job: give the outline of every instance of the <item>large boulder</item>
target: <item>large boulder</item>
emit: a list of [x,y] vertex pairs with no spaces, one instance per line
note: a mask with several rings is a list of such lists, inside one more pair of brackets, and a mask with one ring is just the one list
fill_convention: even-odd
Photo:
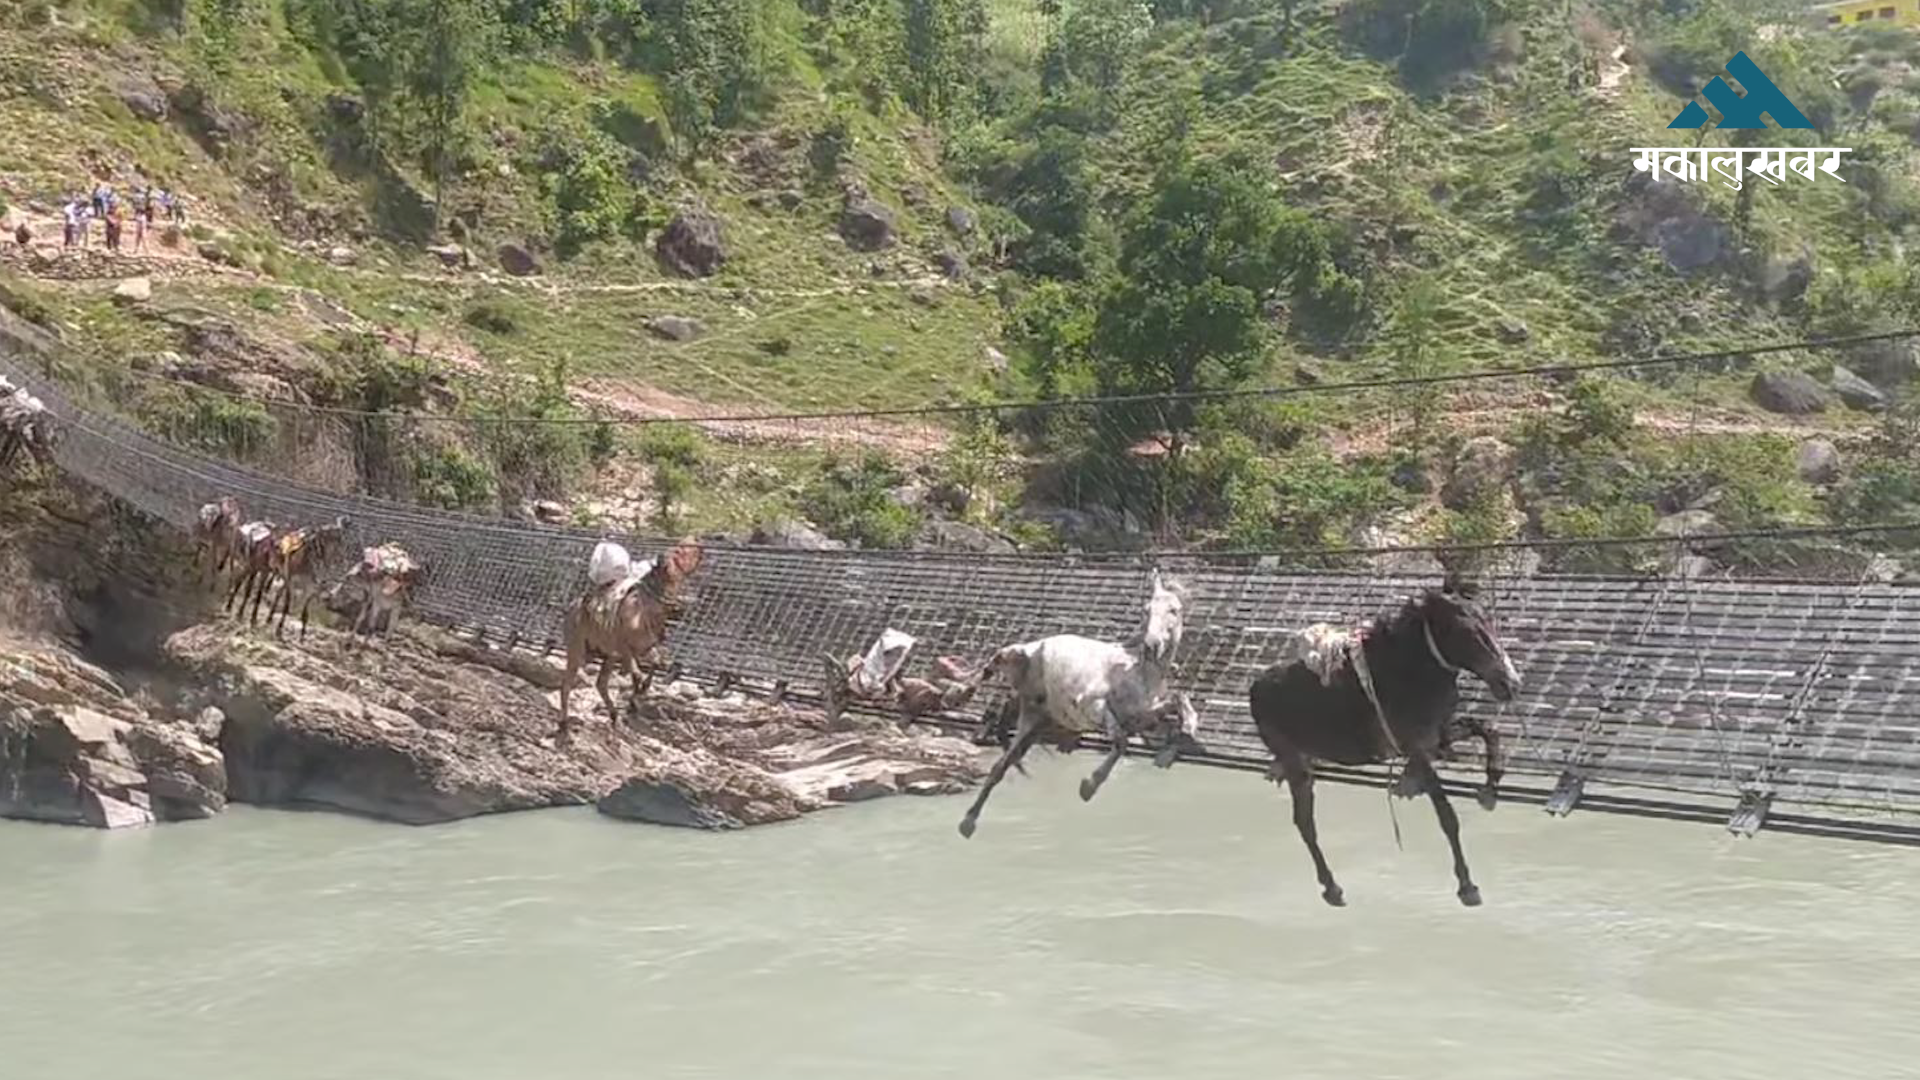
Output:
[[130,86],[120,90],[120,99],[123,104],[136,118],[150,122],[164,121],[168,115],[168,105],[165,97],[155,86]]
[[791,519],[779,519],[756,526],[748,539],[750,544],[802,550],[845,550],[846,543],[832,539],[806,523]]
[[216,157],[224,157],[234,141],[247,137],[254,129],[254,122],[246,113],[227,107],[216,100],[210,92],[198,84],[186,83],[174,88],[168,96],[168,108],[175,120],[182,124],[209,153]]
[[1796,471],[1803,481],[1816,485],[1829,485],[1839,480],[1843,470],[1843,462],[1839,451],[1831,440],[1817,439],[1807,439],[1797,448],[1795,458]]
[[894,242],[895,220],[893,211],[883,203],[863,194],[850,193],[840,217],[839,229],[849,246],[859,250],[870,251],[881,250]]
[[727,257],[719,219],[704,212],[688,210],[679,213],[656,238],[656,254],[662,263],[685,277],[710,277],[720,269]]
[[680,342],[691,341],[705,333],[706,326],[700,319],[674,315],[663,315],[651,319],[648,324],[649,330],[656,336],[665,340]]
[[1684,509],[1658,519],[1655,530],[1657,535],[1671,537],[1693,536],[1721,531],[1718,519],[1712,512],[1702,509]]
[[122,281],[113,289],[112,298],[115,304],[122,306],[135,306],[143,304],[151,300],[153,292],[150,279],[144,276],[131,278]]
[[1450,476],[1441,493],[1442,504],[1457,511],[1494,496],[1506,489],[1515,475],[1517,456],[1513,448],[1500,440],[1490,436],[1477,436],[1466,441],[1454,461]]
[[1920,371],[1920,346],[1910,339],[1892,339],[1856,345],[1845,350],[1847,367],[1881,389],[1896,389],[1912,381]]
[[948,280],[964,280],[970,272],[968,262],[963,254],[952,249],[941,249],[934,257],[934,264]]
[[512,275],[522,277],[535,275],[541,273],[541,266],[535,255],[525,246],[512,243],[502,243],[496,250],[496,256],[503,270]]
[[1731,249],[1731,231],[1708,211],[1705,199],[1683,182],[1671,179],[1654,181],[1645,173],[1629,174],[1614,224],[1615,236],[1658,248],[1670,267],[1684,272],[1712,265],[1720,261]]
[[458,244],[445,244],[447,245],[427,246],[426,251],[435,256],[447,269],[464,269],[471,266],[471,256],[466,248]]
[[207,740],[218,733],[155,717],[129,699],[109,675],[60,649],[12,647],[0,659],[0,816],[108,828],[209,817],[223,808],[227,800],[227,781],[222,756]]
[[1756,374],[1750,385],[1749,393],[1755,402],[1769,411],[1785,415],[1806,415],[1824,412],[1828,404],[1826,392],[1813,378],[1798,372],[1773,371]]
[[1072,507],[1035,505],[1023,508],[1020,513],[1026,519],[1049,528],[1065,546],[1088,551],[1141,550],[1151,545],[1152,538],[1144,525],[1132,512],[1099,505]]
[[943,519],[934,519],[923,526],[914,546],[922,549],[963,551],[981,553],[1011,553],[1017,550],[1016,545],[1005,537],[974,525]]
[[1805,294],[1815,276],[1813,262],[1810,253],[1803,252],[1792,256],[1777,255],[1769,258],[1760,264],[1756,272],[1756,284],[1767,299],[1776,303],[1798,299]]
[[[897,794],[953,794],[970,787],[985,771],[981,750],[961,739],[898,730],[891,722],[870,723],[851,731],[829,733],[790,710],[735,697],[701,700],[663,696],[642,707],[640,724],[671,744],[596,804],[608,816],[657,824],[706,829],[727,829],[794,818],[805,812]],[[684,732],[706,732],[707,745],[689,745]]]
[[1851,409],[1868,412],[1884,410],[1888,403],[1887,395],[1873,384],[1842,365],[1834,364],[1829,380],[1836,395]]
[[963,237],[971,235],[975,230],[977,222],[976,216],[972,210],[962,206],[955,205],[948,208],[946,212],[946,224],[955,234]]

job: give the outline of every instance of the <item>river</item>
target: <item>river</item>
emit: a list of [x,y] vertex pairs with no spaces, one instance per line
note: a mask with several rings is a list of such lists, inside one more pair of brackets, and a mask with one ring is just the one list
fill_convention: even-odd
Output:
[[717,836],[614,822],[584,810],[515,814],[420,830],[326,814],[233,809],[214,821],[113,834],[0,821],[0,1075],[21,1080],[120,1076],[209,1080],[499,1080],[631,1078],[1286,1078],[1895,1078],[1920,1071],[1920,1029],[1907,1014],[1920,995],[1920,851],[1773,835],[1742,842],[1715,828],[1579,813],[1560,821],[1518,803],[1488,814],[1464,805],[1467,849],[1487,905],[1459,907],[1439,834],[1424,803],[1399,804],[1407,850],[1396,852],[1380,793],[1322,784],[1321,833],[1351,906],[1324,907],[1280,794],[1250,775],[1128,763],[1090,807],[1073,790],[1090,758],[1047,760],[997,793],[971,843],[955,835],[963,799],[890,799],[811,816],[791,824]]

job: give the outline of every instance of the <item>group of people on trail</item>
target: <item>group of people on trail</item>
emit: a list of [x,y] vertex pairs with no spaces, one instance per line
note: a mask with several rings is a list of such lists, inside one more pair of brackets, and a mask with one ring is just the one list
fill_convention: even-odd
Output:
[[[63,205],[62,214],[64,247],[90,247],[92,222],[97,219],[103,223],[104,241],[107,251],[122,251],[125,223],[130,216],[133,226],[132,252],[144,252],[148,234],[160,220],[177,225],[185,222],[184,201],[180,195],[157,185],[133,187],[124,200],[108,180],[97,181],[89,196],[75,192]],[[15,237],[23,245],[28,241]]]

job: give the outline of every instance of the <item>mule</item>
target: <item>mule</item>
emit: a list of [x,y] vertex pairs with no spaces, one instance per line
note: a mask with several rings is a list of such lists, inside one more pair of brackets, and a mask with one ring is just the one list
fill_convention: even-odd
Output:
[[250,625],[257,622],[260,603],[273,579],[272,559],[279,537],[283,534],[281,528],[271,521],[257,520],[242,525],[232,533],[232,553],[228,563],[233,568],[232,581],[225,605],[227,611],[236,615],[247,612],[251,604]]
[[[1285,781],[1291,794],[1293,819],[1313,861],[1324,900],[1337,907],[1345,900],[1320,848],[1314,816],[1313,766],[1317,761],[1354,766],[1405,758],[1405,772],[1394,795],[1427,794],[1450,845],[1459,901],[1470,907],[1482,902],[1462,850],[1458,820],[1432,763],[1448,753],[1459,698],[1458,675],[1467,670],[1483,681],[1498,701],[1513,700],[1523,682],[1497,637],[1493,622],[1467,585],[1451,582],[1406,600],[1399,609],[1350,634],[1320,625],[1302,633],[1311,653],[1273,665],[1256,678],[1250,690],[1251,711],[1261,738],[1274,757],[1273,779]],[[1495,731],[1476,720],[1465,726],[1488,739],[1488,783],[1479,798],[1489,810],[1496,800],[1501,757]]]
[[[281,637],[299,594],[300,641],[306,640],[311,605],[318,590],[320,569],[343,544],[348,521],[345,516],[338,516],[332,523],[306,527],[278,536],[270,547],[268,577],[278,577],[282,587],[275,603],[268,605],[268,622],[274,625],[275,637]],[[276,608],[279,613],[278,623],[274,622]]]
[[1046,735],[1062,746],[1075,745],[1083,734],[1102,734],[1110,741],[1107,755],[1079,787],[1082,801],[1090,801],[1109,777],[1134,735],[1159,735],[1163,741],[1154,761],[1162,769],[1173,765],[1182,735],[1191,736],[1197,723],[1196,712],[1183,694],[1168,692],[1169,674],[1183,635],[1184,592],[1180,585],[1154,571],[1150,577],[1151,594],[1143,627],[1124,645],[1065,633],[1005,647],[986,664],[987,675],[1004,675],[1011,685],[1015,733],[1012,742],[993,766],[958,828],[963,837],[972,837],[985,802],[1010,768],[1017,768],[1028,750]]

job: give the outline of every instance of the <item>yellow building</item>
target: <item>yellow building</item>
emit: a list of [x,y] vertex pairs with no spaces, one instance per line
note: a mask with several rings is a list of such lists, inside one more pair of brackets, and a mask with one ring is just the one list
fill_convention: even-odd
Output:
[[1920,0],[1839,0],[1839,2],[1817,5],[1813,11],[1828,26],[1866,24],[1920,27]]

